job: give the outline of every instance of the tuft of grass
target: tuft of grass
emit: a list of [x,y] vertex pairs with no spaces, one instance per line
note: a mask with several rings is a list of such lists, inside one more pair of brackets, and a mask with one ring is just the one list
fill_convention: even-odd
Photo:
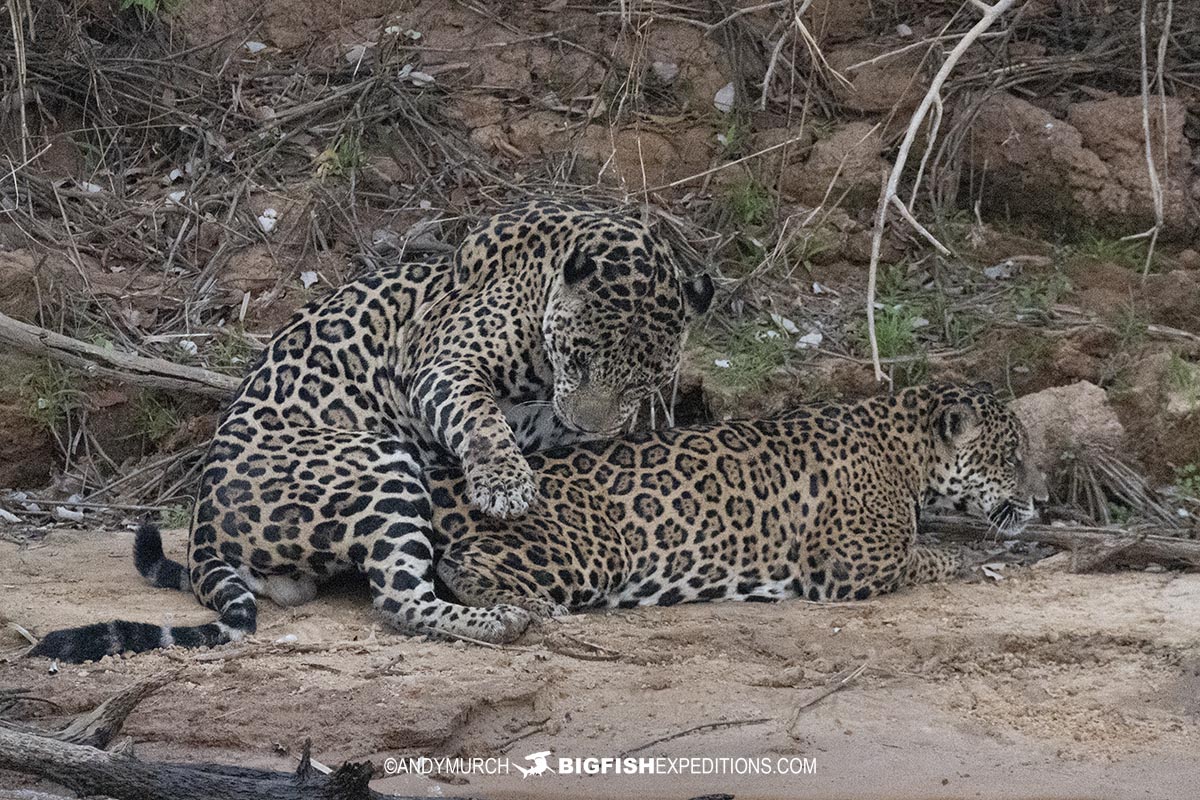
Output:
[[1172,351],[1166,365],[1165,378],[1168,391],[1179,396],[1190,408],[1194,408],[1200,404],[1200,370],[1194,365],[1185,360],[1177,351]]
[[47,360],[40,363],[38,368],[26,375],[21,382],[20,393],[26,402],[25,409],[27,418],[38,427],[53,432],[64,422],[69,414],[83,404],[85,394],[77,388],[78,384],[69,370],[57,362]]
[[153,15],[162,12],[170,12],[179,8],[182,4],[184,0],[121,0],[120,10],[126,10],[133,8]]
[[1075,248],[1075,254],[1088,260],[1113,264],[1141,271],[1145,262],[1145,241],[1123,241],[1097,234],[1091,234],[1085,238],[1083,242]]
[[171,405],[149,392],[144,392],[135,400],[135,417],[142,432],[150,441],[157,442],[176,432],[180,428],[181,420],[177,410]]
[[1126,304],[1119,309],[1112,320],[1113,329],[1118,338],[1118,342],[1121,349],[1126,350],[1136,347],[1145,341],[1148,330],[1148,322],[1144,314],[1130,304]]
[[737,159],[747,154],[749,143],[753,132],[752,125],[747,118],[736,114],[730,116],[729,120],[722,131],[718,135],[721,159],[728,161]]
[[1064,274],[1056,272],[1051,274],[1038,276],[1022,281],[1016,285],[1013,295],[1013,301],[1016,313],[1020,315],[1045,316],[1071,290],[1071,284]]
[[224,328],[212,345],[209,357],[209,367],[215,371],[234,376],[239,376],[245,373],[254,356],[254,345],[241,326],[230,326]]
[[757,228],[768,222],[774,210],[769,192],[763,184],[754,178],[746,178],[731,186],[727,198],[730,211],[735,222],[742,227]]
[[803,267],[806,272],[812,273],[814,262],[823,255],[837,249],[838,245],[836,234],[826,227],[819,226],[793,238],[787,248],[788,264]]
[[1200,466],[1194,463],[1190,463],[1175,469],[1176,478],[1175,485],[1180,493],[1190,498],[1200,500]]
[[317,157],[316,162],[315,174],[317,178],[339,177],[350,173],[362,166],[365,161],[365,157],[360,138],[358,134],[345,134],[340,136]]
[[[878,309],[875,315],[875,328],[880,358],[893,358],[916,355],[918,351],[918,343],[914,324],[920,315],[913,309],[899,304]],[[870,340],[867,322],[863,320],[855,338],[860,353],[870,354]]]
[[710,342],[703,348],[705,369],[719,385],[732,389],[758,389],[763,387],[771,375],[786,364],[792,351],[791,339],[770,324],[762,322],[751,322],[739,326],[722,342]]
[[164,528],[185,528],[190,527],[192,515],[192,508],[190,504],[178,504],[166,508],[160,511],[160,521]]

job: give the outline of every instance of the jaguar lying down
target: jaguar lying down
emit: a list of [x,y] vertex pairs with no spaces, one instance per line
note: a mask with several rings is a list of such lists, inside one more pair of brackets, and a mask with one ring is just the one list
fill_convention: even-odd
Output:
[[1042,476],[1027,460],[1027,437],[1018,419],[984,386],[931,385],[857,403],[800,410],[783,419],[730,422],[650,432],[553,448],[531,458],[544,500],[518,520],[503,521],[484,516],[464,503],[467,487],[458,473],[440,469],[429,474],[439,577],[460,601],[472,605],[512,604],[543,617],[596,606],[662,605],[718,599],[769,600],[796,597],[818,600],[865,599],[906,585],[939,580],[961,573],[966,566],[957,553],[915,544],[918,507],[938,499],[986,516],[1001,528],[1020,524],[1034,515],[1033,502],[1047,498]]

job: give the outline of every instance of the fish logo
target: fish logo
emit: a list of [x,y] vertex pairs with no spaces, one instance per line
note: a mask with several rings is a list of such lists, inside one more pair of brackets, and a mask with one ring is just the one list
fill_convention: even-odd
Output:
[[519,765],[514,765],[517,770],[521,772],[523,779],[533,776],[544,774],[548,772],[553,774],[555,772],[549,765],[547,759],[552,753],[552,751],[543,751],[527,755],[524,760],[533,762],[531,766],[526,768]]

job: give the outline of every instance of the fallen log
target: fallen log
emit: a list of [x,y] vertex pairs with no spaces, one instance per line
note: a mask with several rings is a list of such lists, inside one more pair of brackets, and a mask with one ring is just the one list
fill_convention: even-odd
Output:
[[89,377],[106,377],[135,385],[222,398],[229,396],[239,385],[241,379],[201,368],[177,364],[166,360],[129,354],[102,347],[17,320],[0,313],[0,343],[31,355],[51,358],[74,367]]
[[177,677],[178,672],[170,672],[142,681],[105,701],[88,713],[79,715],[58,731],[44,731],[17,721],[0,718],[0,730],[7,729],[13,732],[29,734],[73,744],[104,748],[118,735],[127,717],[140,702]]
[[1111,562],[1139,566],[1155,563],[1165,566],[1200,567],[1200,541],[1151,533],[1153,528],[1125,531],[1081,525],[1057,526],[1030,524],[1016,532],[1000,532],[986,522],[966,517],[937,516],[921,520],[920,530],[945,538],[975,542],[986,539],[1015,540],[1047,544],[1073,552],[1075,571],[1087,571]]
[[179,675],[177,670],[147,679],[105,701],[90,712],[80,715],[57,732],[48,732],[8,720],[0,720],[0,769],[34,775],[71,789],[82,796],[103,795],[120,800],[432,800],[381,794],[368,788],[374,769],[370,763],[347,763],[327,776],[314,768],[310,755],[310,743],[306,741],[298,770],[294,774],[219,764],[186,764],[147,762],[135,757],[131,740],[127,739],[110,752],[102,750],[115,738],[128,715],[141,701]]
[[84,796],[106,795],[117,800],[429,800],[380,794],[368,788],[373,769],[370,763],[347,763],[326,777],[313,768],[307,750],[295,774],[214,764],[184,764],[141,761],[126,750],[110,753],[90,746],[76,745],[32,734],[0,730],[0,769],[35,775],[66,787]]

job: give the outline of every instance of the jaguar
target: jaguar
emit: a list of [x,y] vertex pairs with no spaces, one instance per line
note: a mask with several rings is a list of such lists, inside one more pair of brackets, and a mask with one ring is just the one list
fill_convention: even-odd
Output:
[[792,597],[816,601],[863,600],[907,586],[967,574],[973,564],[960,550],[917,544],[919,511],[931,505],[948,505],[987,517],[999,528],[1018,527],[1034,515],[1034,502],[1047,499],[1044,478],[1030,461],[1027,435],[1018,417],[985,385],[931,384],[857,402],[798,409],[782,418],[725,422],[634,433],[611,439],[568,444],[543,451],[529,459],[545,501],[518,520],[489,519],[463,502],[467,484],[454,470],[434,469],[429,476],[439,576],[456,599],[470,605],[512,604],[543,618],[594,607],[624,607],[718,600],[773,601]]
[[376,607],[398,631],[506,642],[523,632],[530,614],[517,606],[469,607],[440,598],[435,590],[430,501],[423,469],[437,463],[460,465],[471,507],[492,518],[516,518],[543,503],[525,453],[553,443],[613,435],[631,423],[642,404],[674,377],[678,369],[690,315],[706,311],[715,290],[708,276],[688,277],[677,247],[638,216],[601,210],[587,204],[535,199],[495,215],[469,234],[449,259],[388,262],[303,308],[273,337],[228,404],[204,460],[191,522],[187,567],[164,558],[158,529],[143,525],[135,540],[135,561],[142,574],[159,587],[189,590],[219,617],[207,625],[175,626],[117,620],[51,632],[30,653],[76,662],[173,645],[192,647],[225,643],[256,631],[258,594],[290,607],[312,599],[320,583],[338,573],[357,571],[367,577]]

